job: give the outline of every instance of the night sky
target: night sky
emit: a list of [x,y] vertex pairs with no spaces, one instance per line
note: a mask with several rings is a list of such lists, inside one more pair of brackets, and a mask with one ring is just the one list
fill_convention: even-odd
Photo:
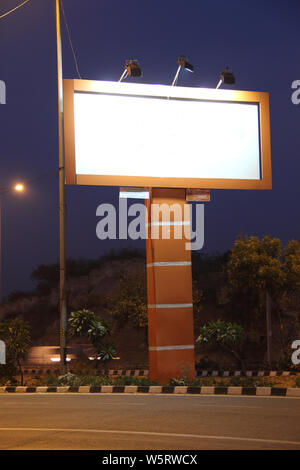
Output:
[[[142,83],[171,84],[177,68],[177,56],[184,53],[195,67],[195,74],[181,73],[178,85],[197,87],[215,87],[221,71],[229,64],[236,77],[235,89],[270,92],[271,141],[273,176],[273,191],[213,190],[210,201],[205,207],[205,251],[209,253],[226,251],[231,248],[239,233],[261,236],[267,234],[281,238],[285,244],[290,239],[300,239],[299,195],[300,153],[300,106],[292,103],[292,82],[300,78],[299,46],[300,42],[300,0],[215,0],[211,2],[198,0],[63,0],[69,24],[82,78],[97,80],[118,80],[123,70],[125,60],[132,57],[139,59],[143,72]],[[26,194],[7,194],[3,201],[3,294],[16,290],[33,288],[29,275],[38,264],[57,262],[59,249],[58,226],[58,155],[55,0],[33,0],[9,16],[0,20],[0,80],[5,81],[7,89],[7,105],[0,105],[0,187],[10,186],[18,180],[28,184]],[[143,242],[123,241],[101,241],[96,238],[96,208],[102,202],[118,204],[118,188],[100,187],[68,187],[66,188],[67,206],[67,256],[95,258],[112,248],[145,246]],[[73,58],[64,25],[62,21],[64,78],[77,78]],[[1,0],[0,15],[15,7],[22,0]]]

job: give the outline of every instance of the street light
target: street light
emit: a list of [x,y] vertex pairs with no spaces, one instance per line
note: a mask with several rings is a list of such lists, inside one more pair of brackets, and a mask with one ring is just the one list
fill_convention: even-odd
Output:
[[18,184],[16,184],[13,189],[18,192],[22,192],[24,189],[24,185],[20,183]]
[[172,83],[172,86],[174,86],[177,84],[178,78],[181,68],[183,68],[190,72],[194,72],[194,68],[192,64],[188,61],[184,55],[180,55],[178,58],[177,63],[178,61],[179,66],[175,75],[174,79]]
[[2,194],[7,193],[12,191],[21,192],[25,190],[24,184],[20,183],[16,183],[15,185],[6,187],[0,187],[0,194]]
[[231,85],[235,84],[235,78],[231,70],[230,71],[228,67],[226,67],[220,75],[220,79],[217,85],[216,89],[218,89],[221,85],[222,83]]
[[59,247],[60,252],[59,255],[60,279],[59,292],[60,318],[60,368],[61,374],[67,373],[66,346],[67,324],[66,282],[66,278],[65,231],[65,165],[64,142],[63,98],[63,81],[62,58],[61,30],[60,15],[60,0],[55,0],[56,16],[57,70],[58,98],[58,127],[59,149],[59,234],[59,238],[60,242]]
[[9,192],[23,192],[25,188],[23,184],[19,183],[11,187],[4,187],[0,188],[0,305],[2,302],[2,198],[1,196]]
[[133,77],[138,77],[142,76],[142,71],[140,66],[138,60],[134,59],[130,59],[125,62],[125,69],[120,78],[119,81],[120,82],[128,76]]

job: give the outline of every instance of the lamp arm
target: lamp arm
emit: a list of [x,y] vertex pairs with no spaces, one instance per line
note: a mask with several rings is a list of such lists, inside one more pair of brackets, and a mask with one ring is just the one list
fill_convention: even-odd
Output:
[[125,69],[120,78],[119,81],[120,82],[125,78],[127,77],[128,73],[126,69]]
[[216,87],[217,90],[221,85],[222,83],[222,79],[220,79]]
[[175,86],[177,83],[178,77],[180,72],[181,66],[180,64],[177,70],[176,74],[172,83],[172,86]]

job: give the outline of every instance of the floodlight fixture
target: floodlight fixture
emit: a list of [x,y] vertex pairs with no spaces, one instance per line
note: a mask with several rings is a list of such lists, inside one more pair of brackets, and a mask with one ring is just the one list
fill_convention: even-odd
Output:
[[228,67],[226,67],[220,75],[220,79],[216,88],[217,90],[221,85],[223,83],[231,85],[235,84],[235,78],[231,70],[230,71]]
[[180,55],[178,58],[177,63],[178,61],[179,66],[175,75],[174,79],[172,83],[172,86],[174,86],[177,84],[178,78],[181,68],[183,68],[189,71],[190,72],[194,72],[194,68],[192,64],[188,61],[184,55]]
[[119,82],[120,82],[128,76],[133,77],[138,77],[142,76],[142,71],[140,66],[138,60],[134,59],[130,59],[125,61],[125,68],[119,80]]

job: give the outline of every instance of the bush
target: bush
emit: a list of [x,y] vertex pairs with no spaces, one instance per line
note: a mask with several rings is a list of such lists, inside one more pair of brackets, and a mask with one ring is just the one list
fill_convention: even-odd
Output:
[[172,386],[183,386],[187,385],[187,381],[184,379],[180,379],[172,378],[171,380],[170,378],[169,385]]
[[71,373],[67,373],[67,374],[60,376],[57,379],[57,385],[60,386],[73,386],[78,385],[79,381],[79,377],[76,375]]
[[145,377],[140,378],[136,377],[126,376],[116,378],[112,378],[107,376],[91,375],[81,376],[74,374],[69,373],[59,377],[52,375],[47,376],[42,382],[48,386],[99,386],[103,385],[120,386],[135,385],[139,386],[143,386],[158,385],[157,382],[150,381]]
[[115,379],[111,379],[114,381],[113,385],[125,386],[130,385],[144,386],[159,385],[158,383],[154,381],[150,381],[148,378],[144,377],[141,378],[129,376],[125,376]]
[[4,365],[0,365],[0,386],[7,385],[16,385],[14,384],[18,381],[14,378],[16,374],[17,376],[17,370],[13,363],[8,362],[8,363]]
[[253,387],[254,385],[254,378],[252,377],[231,377],[228,383],[229,386],[236,386]]
[[0,337],[6,342],[6,358],[7,364],[1,366],[1,372],[6,379],[13,380],[16,373],[16,369],[17,367],[21,378],[21,385],[23,385],[23,371],[21,363],[21,360],[25,358],[31,343],[29,323],[19,318],[8,319],[8,318],[0,322]]

